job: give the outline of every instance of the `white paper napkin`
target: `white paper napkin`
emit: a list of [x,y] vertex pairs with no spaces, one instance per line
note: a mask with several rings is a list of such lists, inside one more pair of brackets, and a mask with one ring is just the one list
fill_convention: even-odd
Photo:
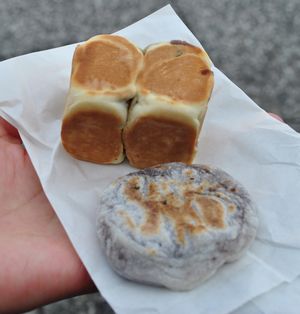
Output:
[[[97,165],[72,159],[63,149],[60,142],[60,128],[71,68],[71,62],[75,45],[71,45],[14,58],[0,63],[0,114],[18,129],[48,198],[65,228],[74,246],[98,288],[117,313],[198,313],[227,313],[258,296],[285,282],[292,282],[300,273],[300,213],[299,209],[300,173],[300,136],[294,130],[270,117],[252,101],[220,71],[214,67],[215,84],[204,125],[200,137],[199,148],[195,163],[208,163],[222,168],[242,182],[258,205],[260,220],[260,227],[257,239],[247,254],[237,262],[226,265],[212,278],[195,290],[188,292],[174,292],[164,289],[141,285],[122,279],[112,271],[99,248],[96,232],[95,221],[98,195],[106,185],[116,178],[134,170],[126,162],[119,165]],[[136,23],[118,32],[143,48],[151,43],[176,39],[185,40],[196,45],[201,45],[169,5],[158,11]]]

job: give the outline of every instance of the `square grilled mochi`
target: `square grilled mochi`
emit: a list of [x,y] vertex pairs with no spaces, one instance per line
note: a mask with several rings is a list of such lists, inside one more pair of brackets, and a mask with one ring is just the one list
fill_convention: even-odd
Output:
[[200,48],[181,41],[173,41],[169,43],[160,43],[149,46],[145,51],[143,67],[138,77],[137,84],[137,94],[130,108],[128,119],[123,135],[127,158],[133,167],[142,168],[168,162],[184,162],[188,164],[192,163],[196,150],[198,138],[214,83],[213,74],[211,70],[211,62],[205,51]]
[[124,158],[124,152],[122,138],[122,132],[127,119],[128,105],[127,101],[136,95],[136,78],[142,66],[143,54],[140,49],[123,37],[112,35],[98,35],[90,39],[76,48],[73,58],[70,85],[63,118],[61,133],[62,143],[67,152],[77,159],[98,163],[121,163]]

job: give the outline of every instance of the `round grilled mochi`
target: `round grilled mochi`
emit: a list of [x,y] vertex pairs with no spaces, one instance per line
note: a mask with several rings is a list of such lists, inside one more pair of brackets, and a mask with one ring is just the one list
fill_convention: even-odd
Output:
[[97,220],[97,231],[101,246],[111,266],[118,274],[133,281],[166,287],[173,290],[190,290],[214,274],[224,263],[233,261],[240,257],[255,237],[258,221],[255,206],[246,190],[228,174],[221,170],[204,165],[186,165],[182,163],[168,163],[131,173],[116,180],[101,194]]

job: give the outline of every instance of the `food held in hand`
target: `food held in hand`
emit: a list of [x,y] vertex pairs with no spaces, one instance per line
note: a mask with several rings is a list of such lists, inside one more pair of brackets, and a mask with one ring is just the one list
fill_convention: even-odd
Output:
[[151,45],[145,50],[144,65],[137,81],[137,94],[130,108],[128,121],[124,130],[124,141],[127,157],[131,165],[138,168],[142,168],[168,162],[184,162],[188,164],[192,163],[196,150],[198,137],[204,118],[214,82],[210,59],[204,50],[181,41],[173,41],[169,43],[162,43]]
[[222,170],[202,165],[186,165],[182,163],[169,163],[131,173],[116,180],[104,191],[100,199],[97,221],[97,230],[101,246],[112,268],[120,275],[128,279],[142,283],[166,287],[173,290],[187,290],[195,288],[202,282],[210,277],[224,264],[238,259],[248,248],[255,236],[258,224],[258,220],[255,207],[246,190],[234,179]]
[[143,54],[135,45],[123,37],[112,35],[98,35],[90,39],[76,48],[73,58],[71,78],[62,125],[61,134],[62,143],[66,150],[75,158],[97,163],[120,163],[124,158],[124,152],[122,140],[122,131],[127,119],[128,100],[136,95],[136,86],[135,82],[143,61]]

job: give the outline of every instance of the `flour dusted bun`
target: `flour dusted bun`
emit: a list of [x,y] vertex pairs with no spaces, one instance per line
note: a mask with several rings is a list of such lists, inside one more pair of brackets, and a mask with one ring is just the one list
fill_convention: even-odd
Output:
[[145,52],[144,65],[137,81],[137,95],[130,109],[128,120],[124,133],[124,141],[127,157],[131,165],[138,168],[142,168],[173,161],[191,163],[194,157],[199,133],[202,125],[213,86],[213,74],[211,70],[211,61],[204,50],[181,41],[171,41],[173,42],[155,44],[148,47]]
[[76,158],[97,163],[119,163],[124,159],[123,146],[121,135],[127,119],[127,101],[136,94],[136,79],[143,62],[143,53],[133,44],[123,37],[112,35],[97,35],[77,47],[73,57],[70,87],[66,103],[61,132],[62,143],[66,150]]
[[97,222],[97,230],[101,246],[111,266],[117,273],[126,278],[138,282],[162,286],[175,290],[187,290],[192,289],[211,276],[225,263],[233,261],[240,257],[245,251],[255,237],[258,221],[255,207],[245,189],[229,175],[222,170],[202,165],[192,165],[188,166],[181,163],[169,163],[132,173],[118,179],[107,188],[101,196]]

